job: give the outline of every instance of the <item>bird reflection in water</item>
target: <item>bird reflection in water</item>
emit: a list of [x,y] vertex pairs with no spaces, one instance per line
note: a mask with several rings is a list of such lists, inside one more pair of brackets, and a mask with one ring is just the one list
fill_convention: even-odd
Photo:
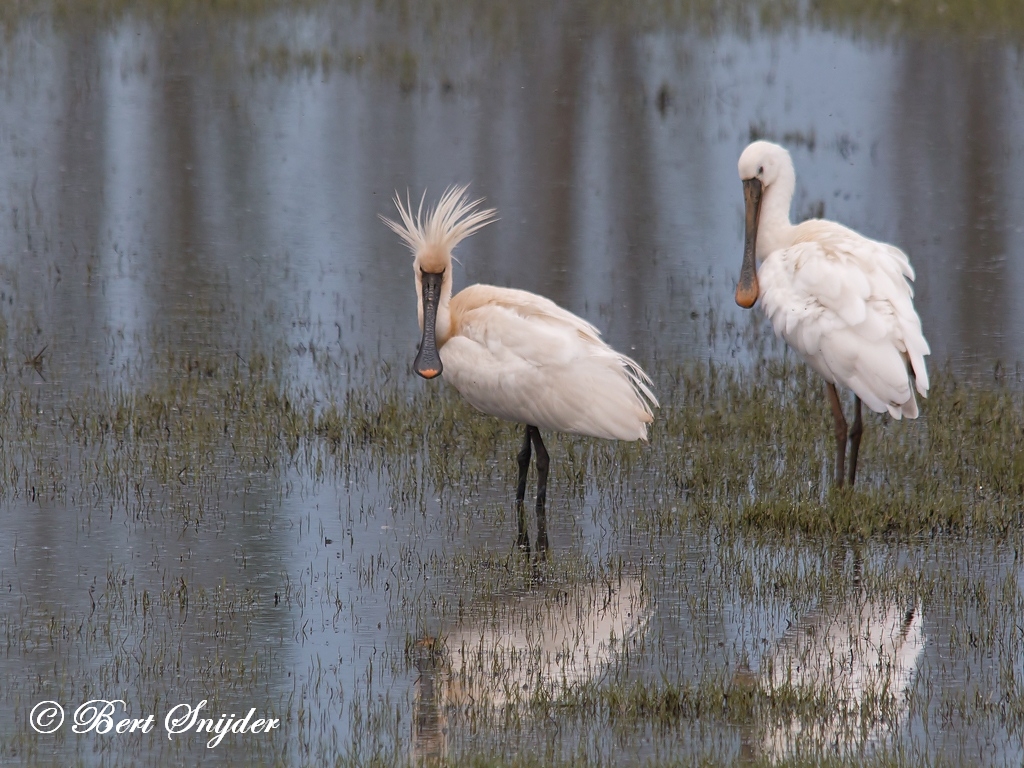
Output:
[[580,686],[613,673],[648,622],[649,611],[639,578],[625,577],[613,583],[600,581],[571,592],[561,588],[510,596],[477,621],[467,619],[460,627],[438,638],[427,638],[416,644],[413,654],[418,676],[415,685],[412,748],[414,763],[443,761],[448,754],[450,715],[474,716],[558,698]]
[[[802,754],[813,755],[825,750],[832,754],[856,755],[883,742],[905,722],[909,707],[907,695],[924,652],[925,640],[921,604],[869,597],[860,589],[855,597],[847,602],[816,611],[791,626],[762,665],[759,685],[781,707],[791,703],[802,713],[769,717],[760,723],[753,743],[744,746],[773,760],[786,760]],[[814,707],[800,706],[810,701]]]

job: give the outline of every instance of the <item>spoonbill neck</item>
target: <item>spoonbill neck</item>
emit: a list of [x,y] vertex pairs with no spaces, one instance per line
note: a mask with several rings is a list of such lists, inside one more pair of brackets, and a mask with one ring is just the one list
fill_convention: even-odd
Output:
[[760,212],[756,255],[759,262],[776,250],[792,245],[795,227],[791,224],[789,212],[795,184],[795,180],[784,175],[764,189]]

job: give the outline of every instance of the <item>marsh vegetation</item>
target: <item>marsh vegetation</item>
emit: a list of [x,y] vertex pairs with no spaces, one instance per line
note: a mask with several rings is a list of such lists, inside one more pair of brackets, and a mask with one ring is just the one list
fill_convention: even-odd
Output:
[[[552,440],[552,558],[530,564],[516,551],[512,497],[516,429],[474,412],[443,387],[424,387],[376,361],[321,352],[316,365],[337,385],[312,396],[281,377],[288,348],[196,358],[160,353],[140,367],[153,369],[138,386],[43,387],[32,368],[9,370],[0,412],[4,506],[25,522],[4,546],[4,698],[19,719],[2,730],[4,757],[46,762],[55,742],[18,726],[36,699],[73,700],[111,689],[147,714],[179,699],[211,698],[214,708],[262,707],[284,721],[274,739],[227,740],[225,748],[262,764],[313,762],[403,764],[411,755],[474,764],[608,764],[627,760],[636,743],[651,764],[671,763],[681,753],[713,761],[827,755],[839,743],[844,759],[913,762],[942,758],[928,734],[953,721],[966,730],[1013,734],[1021,715],[1020,669],[1024,597],[1019,580],[1024,395],[1013,380],[965,382],[942,372],[918,422],[896,424],[876,416],[865,439],[862,483],[854,490],[831,490],[827,413],[817,380],[777,349],[760,349],[747,367],[701,362],[661,365],[655,376],[664,404],[649,447],[561,437]],[[111,762],[142,757],[164,761],[204,747],[159,739],[111,745]],[[123,539],[126,553],[97,563],[86,550],[109,539]],[[58,741],[60,761],[89,749],[81,736]],[[844,654],[864,668],[841,672]]]
[[[4,5],[0,102],[0,763],[32,765],[338,765],[1019,764],[1024,753],[1024,582],[1020,562],[1024,485],[1020,223],[1024,218],[1019,17],[1006,3],[647,3],[624,16],[622,4],[362,4],[60,1]],[[415,301],[407,256],[377,219],[394,192],[468,181],[503,217],[467,244],[455,283],[491,282],[539,291],[594,322],[651,373],[662,405],[646,446],[550,435],[549,558],[529,561],[516,552],[513,496],[520,428],[477,414],[442,384],[414,379]],[[826,214],[907,249],[918,272],[916,299],[932,349],[932,388],[916,422],[868,416],[856,489],[831,489],[831,420],[820,380],[773,339],[766,323],[731,306],[742,243],[742,196],[734,170],[739,149],[755,136],[787,142],[800,171],[795,214]],[[71,709],[92,698],[124,699],[127,717],[157,716],[152,734],[37,734],[27,717],[44,698]],[[159,726],[172,706],[205,700],[211,712],[281,719],[273,734],[231,734],[214,750],[196,733],[169,739]]]

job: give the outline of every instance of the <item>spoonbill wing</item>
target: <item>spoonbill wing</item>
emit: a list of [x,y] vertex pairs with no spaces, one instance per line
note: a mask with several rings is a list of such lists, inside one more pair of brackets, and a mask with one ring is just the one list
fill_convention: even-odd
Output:
[[813,220],[798,226],[795,244],[767,255],[758,273],[764,310],[776,332],[829,381],[851,388],[874,412],[888,412],[895,418],[918,416],[918,409],[908,376],[908,365],[914,372],[918,392],[926,396],[929,383],[923,356],[930,352],[912,303],[913,292],[909,281],[914,274],[905,255],[894,247],[868,239],[832,222]]
[[647,426],[652,420],[651,404],[658,404],[648,385],[650,381],[635,362],[609,348],[592,325],[546,299],[527,292],[475,284],[454,296],[451,303],[453,334],[441,350],[446,377],[470,403],[483,412],[546,429],[623,440],[647,439]]

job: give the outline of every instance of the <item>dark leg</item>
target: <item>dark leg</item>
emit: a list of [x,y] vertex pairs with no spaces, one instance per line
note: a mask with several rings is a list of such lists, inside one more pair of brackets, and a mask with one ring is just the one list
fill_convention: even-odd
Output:
[[546,526],[546,491],[549,467],[549,456],[543,443],[539,429],[531,426],[533,442],[536,453],[536,462],[538,477],[538,487],[536,507],[536,513],[538,529],[537,542],[538,554],[543,557],[546,553],[548,542]]
[[849,432],[850,450],[849,479],[849,485],[854,485],[860,442],[863,429],[861,414],[861,399],[855,395],[855,411],[854,420]]
[[835,385],[828,382],[827,391],[835,423],[836,455],[836,461],[834,483],[837,487],[841,487],[844,483],[846,446],[848,434],[847,423],[843,414],[841,403]]
[[524,504],[527,476],[531,458],[531,434],[533,428],[527,425],[525,429],[525,438],[521,449],[517,457],[519,472],[516,499],[516,508],[518,523],[518,530],[517,547],[529,555],[530,549],[529,538],[526,524]]

